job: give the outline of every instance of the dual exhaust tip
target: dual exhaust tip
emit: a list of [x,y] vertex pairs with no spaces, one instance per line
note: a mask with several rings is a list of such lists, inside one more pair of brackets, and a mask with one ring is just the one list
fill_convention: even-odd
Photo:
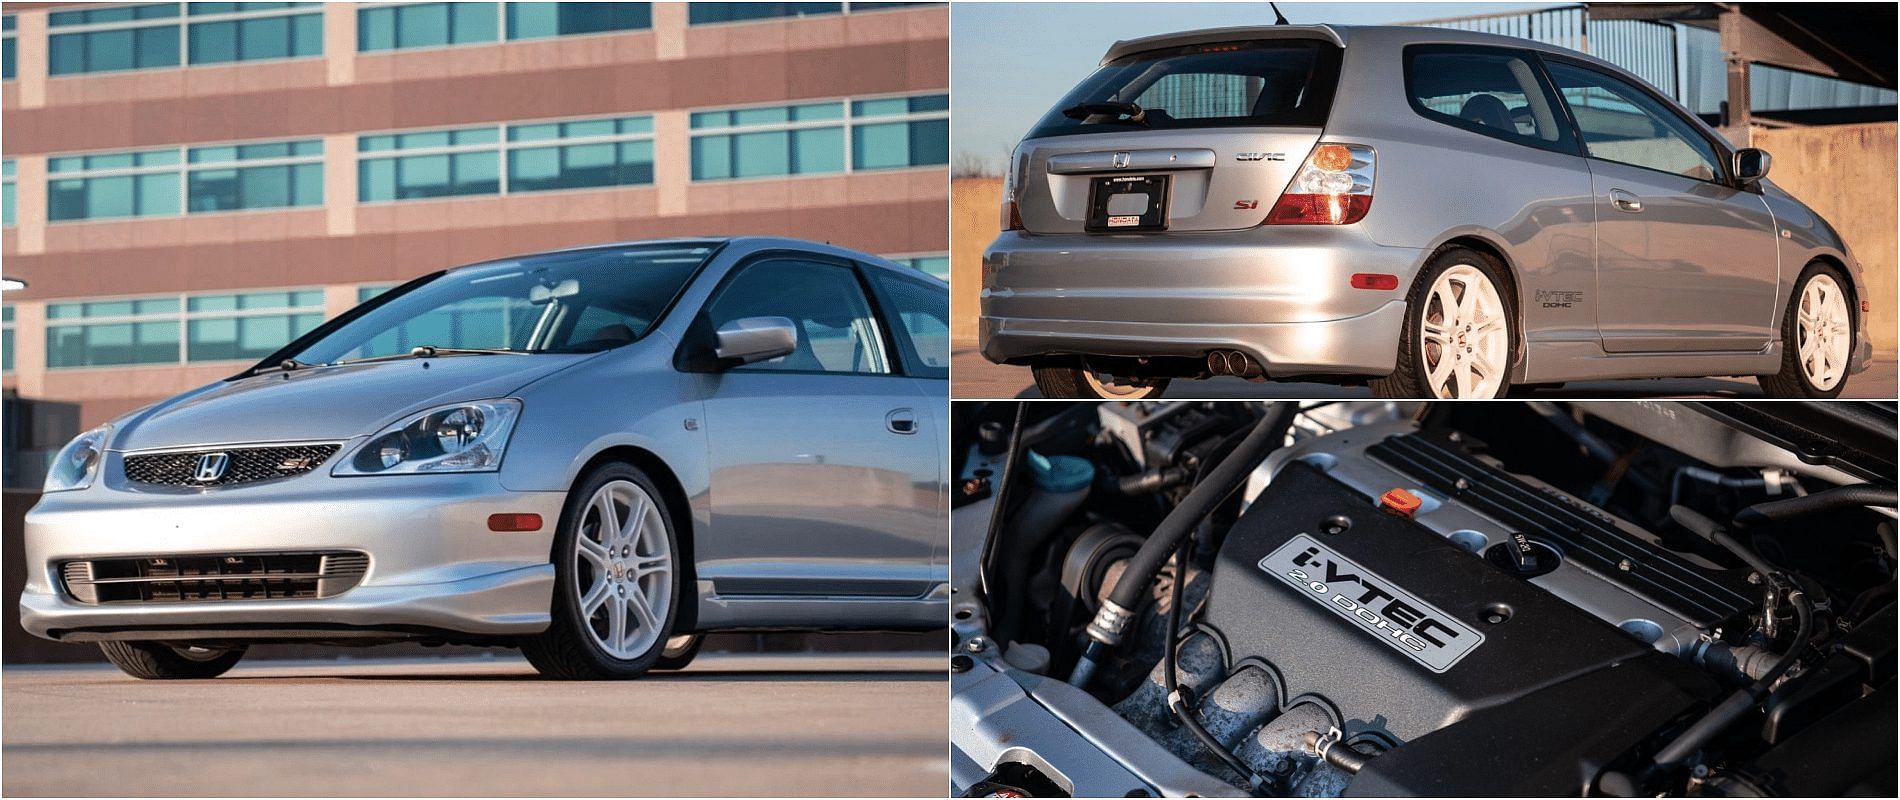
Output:
[[1214,376],[1229,376],[1252,380],[1261,379],[1264,375],[1264,368],[1262,364],[1248,355],[1238,350],[1212,350],[1207,355],[1207,371]]

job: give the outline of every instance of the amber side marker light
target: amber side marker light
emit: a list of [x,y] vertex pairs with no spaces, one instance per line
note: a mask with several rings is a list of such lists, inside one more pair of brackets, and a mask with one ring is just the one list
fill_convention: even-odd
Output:
[[541,530],[543,522],[541,516],[533,513],[500,513],[490,515],[488,519],[488,529],[495,532],[531,532]]
[[1398,277],[1392,274],[1372,273],[1355,273],[1350,278],[1351,288],[1373,290],[1392,290],[1398,287]]

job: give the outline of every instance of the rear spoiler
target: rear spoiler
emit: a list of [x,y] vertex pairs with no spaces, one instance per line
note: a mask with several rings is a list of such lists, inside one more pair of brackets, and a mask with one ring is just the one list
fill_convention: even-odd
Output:
[[1262,39],[1317,39],[1329,42],[1341,48],[1345,47],[1345,40],[1332,25],[1274,25],[1270,26],[1238,26],[1171,33],[1119,41],[1112,45],[1102,59],[1099,65],[1105,65],[1112,61],[1131,54],[1158,49],[1199,44]]

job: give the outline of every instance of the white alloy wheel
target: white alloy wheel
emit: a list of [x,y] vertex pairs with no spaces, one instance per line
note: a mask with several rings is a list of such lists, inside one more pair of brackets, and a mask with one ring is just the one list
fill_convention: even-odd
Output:
[[1095,370],[1084,360],[1080,371],[1086,384],[1098,397],[1129,400],[1150,398],[1158,395],[1165,388],[1165,384],[1123,376],[1117,376]]
[[1829,391],[1845,377],[1852,342],[1851,323],[1845,295],[1832,275],[1822,271],[1812,275],[1803,287],[1796,314],[1796,342],[1798,361],[1805,378],[1816,390]]
[[642,656],[663,636],[672,596],[673,566],[668,535],[658,504],[641,486],[629,480],[613,480],[602,485],[587,503],[575,541],[572,573],[584,625],[604,654],[627,661]]
[[1506,308],[1491,280],[1476,266],[1460,263],[1440,273],[1427,293],[1417,338],[1427,388],[1437,398],[1489,398],[1498,396],[1503,386],[1511,342]]

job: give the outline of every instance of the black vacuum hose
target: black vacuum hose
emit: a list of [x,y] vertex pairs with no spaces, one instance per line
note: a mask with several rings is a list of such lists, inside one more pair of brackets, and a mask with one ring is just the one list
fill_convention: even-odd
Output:
[[1894,488],[1885,488],[1867,484],[1853,484],[1827,489],[1804,496],[1765,502],[1744,508],[1735,515],[1732,525],[1739,528],[1786,520],[1837,509],[1864,506],[1894,507],[1900,501]]

